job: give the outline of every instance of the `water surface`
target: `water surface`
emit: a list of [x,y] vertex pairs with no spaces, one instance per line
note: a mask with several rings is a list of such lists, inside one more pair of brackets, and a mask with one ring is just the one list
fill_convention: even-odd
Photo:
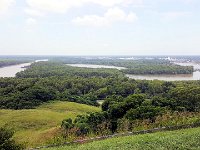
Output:
[[24,68],[31,65],[31,63],[24,63],[22,64],[21,64],[9,66],[4,67],[0,68],[0,77],[15,77],[16,73],[22,71],[23,71],[27,68]]
[[[170,75],[166,74],[156,75],[138,75],[130,74],[126,74],[126,76],[133,79],[146,80],[156,80],[173,81],[179,81],[196,80],[200,80],[200,71],[196,71],[192,73],[194,74],[184,74]],[[120,70],[125,69],[127,68],[123,67],[111,66],[101,65],[85,64],[67,64],[67,65],[75,67],[92,68],[112,68]],[[200,69],[200,64],[194,63],[174,63],[183,66],[193,66],[195,71]]]
[[196,80],[200,80],[200,64],[192,62],[176,63],[175,61],[174,63],[181,66],[193,66],[195,71],[194,70],[193,74],[185,74],[169,75],[164,75],[166,74],[158,75],[137,75],[127,74],[126,76],[133,79],[148,80],[156,80],[173,81],[179,81]]
[[[8,66],[0,68],[0,77],[15,77],[16,73],[23,71],[27,68],[26,67],[30,66],[33,62],[29,62],[31,63],[26,63],[15,65]],[[35,62],[45,61],[49,61],[46,59],[42,60],[36,60]]]
[[127,69],[124,67],[110,66],[105,65],[101,65],[87,64],[65,64],[67,65],[75,67],[88,68],[102,68],[115,69],[122,70],[123,69]]
[[[126,74],[126,76],[133,79],[148,80],[157,80],[172,81],[176,81],[193,80],[200,80],[200,71],[198,71],[200,68],[200,64],[196,63],[192,63],[188,62],[190,63],[176,63],[176,64],[184,66],[193,66],[195,70],[198,70],[192,73],[194,74],[187,74],[169,75],[140,75]],[[31,62],[29,63],[25,63],[17,65],[8,66],[6,67],[0,68],[0,77],[15,77],[16,73],[22,71],[23,71],[26,69],[25,67],[29,66],[33,63]],[[123,69],[127,69],[124,67],[110,66],[102,65],[84,64],[67,64],[67,65],[75,67],[90,68],[108,68],[121,70]],[[37,60],[34,62],[45,61],[49,61],[45,59],[46,60]]]
[[169,75],[165,74],[159,75],[138,75],[126,74],[126,76],[132,79],[145,80],[156,80],[171,81],[180,81],[195,80],[200,80],[200,72],[198,71],[197,71],[192,74],[185,74]]

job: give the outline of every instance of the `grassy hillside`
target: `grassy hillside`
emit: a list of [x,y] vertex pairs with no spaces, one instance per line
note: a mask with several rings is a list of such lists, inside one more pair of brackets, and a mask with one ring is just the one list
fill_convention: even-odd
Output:
[[77,115],[86,113],[87,112],[92,112],[99,111],[100,109],[96,107],[80,104],[69,102],[63,102],[57,101],[59,102],[48,103],[41,106],[36,109],[26,110],[0,110],[0,127],[5,126],[11,128],[13,128],[16,132],[14,136],[17,141],[20,142],[26,142],[25,144],[29,146],[43,145],[48,139],[52,138],[53,135],[55,135],[57,130],[58,130],[58,126],[60,126],[62,120],[66,118],[75,118]]
[[194,129],[179,130],[175,131],[171,131],[155,133],[151,134],[139,135],[109,139],[101,141],[98,141],[81,145],[68,146],[57,148],[51,148],[47,150],[100,150],[172,150],[177,149],[181,150],[186,149],[200,149],[200,128],[192,128]]

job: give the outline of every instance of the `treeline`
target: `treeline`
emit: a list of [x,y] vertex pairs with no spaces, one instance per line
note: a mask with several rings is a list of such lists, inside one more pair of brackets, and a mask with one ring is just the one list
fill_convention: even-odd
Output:
[[20,60],[22,61],[18,60],[14,60],[4,59],[0,59],[0,69],[2,67],[6,67],[7,66],[20,64],[28,62],[25,60]]
[[71,101],[79,103],[82,103],[90,105],[98,105],[97,100],[103,100],[113,95],[117,95],[119,96],[126,97],[131,94],[138,93],[147,93],[149,97],[159,94],[163,92],[163,88],[162,86],[163,82],[156,83],[156,81],[151,83],[146,81],[137,81],[126,78],[110,77],[105,78],[99,77],[85,78],[81,77],[63,76],[60,77],[56,76],[41,78],[0,78],[0,108],[23,109],[33,108],[39,105],[44,102],[52,100],[62,100]]
[[96,100],[92,94],[91,95],[92,91],[99,89],[100,87],[104,85],[104,80],[99,80],[96,78],[92,79],[88,79],[77,77],[51,77],[47,78],[21,78],[23,79],[15,78],[1,78],[0,81],[0,108],[5,109],[26,109],[33,108],[45,102],[47,102],[51,100],[62,100],[71,101],[79,103],[82,103],[90,105],[98,105],[95,100]]
[[136,66],[138,67],[122,70],[123,73],[128,74],[192,74],[194,70],[193,67],[189,66],[185,66],[171,65],[145,65],[141,66]]
[[128,60],[113,58],[114,59],[108,58],[101,59],[95,58],[91,58],[89,59],[77,57],[62,57],[58,59],[54,58],[51,58],[52,60],[68,64],[87,64],[106,65],[122,67],[128,68],[126,69],[120,70],[124,73],[129,74],[192,74],[194,70],[192,66],[182,66],[176,65],[167,60],[159,59],[158,58],[148,59]]

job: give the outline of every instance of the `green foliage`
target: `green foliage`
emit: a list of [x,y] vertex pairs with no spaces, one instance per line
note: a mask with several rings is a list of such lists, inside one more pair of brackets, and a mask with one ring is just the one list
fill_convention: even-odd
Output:
[[[91,134],[103,135],[113,133],[119,130],[120,126],[124,126],[128,130],[132,130],[133,126],[140,122],[147,120],[148,124],[156,123],[158,117],[163,115],[167,112],[200,112],[200,82],[175,82],[153,81],[144,81],[129,79],[124,77],[124,73],[145,74],[167,74],[192,73],[193,67],[182,67],[174,65],[167,61],[159,60],[139,60],[135,61],[111,59],[112,60],[79,60],[85,63],[98,64],[119,66],[128,68],[124,70],[108,69],[94,69],[70,67],[62,63],[70,63],[78,61],[74,60],[59,62],[40,62],[32,64],[29,68],[24,71],[17,74],[17,78],[0,78],[0,109],[31,109],[29,110],[0,110],[1,120],[0,123],[8,126],[12,125],[21,132],[15,136],[23,142],[30,136],[29,145],[34,145],[42,143],[51,137],[58,133],[58,127],[62,121],[61,126],[64,132],[63,138],[66,139],[72,133],[78,136],[85,136]],[[69,107],[70,111],[66,111],[65,105],[58,105],[59,109],[46,105],[47,108],[44,109],[44,103],[57,100],[68,101],[98,106],[97,100],[103,100],[102,108],[102,112],[91,112],[89,106],[82,109],[82,104],[73,109],[75,103]],[[43,103],[42,107],[33,110],[30,108],[35,108]],[[9,121],[4,122],[6,117]],[[49,108],[54,110],[49,112]],[[86,114],[87,110],[91,113]],[[124,119],[125,124],[121,123]]]
[[170,97],[176,101],[178,105],[177,107],[181,107],[185,110],[190,111],[200,111],[200,87],[196,86],[189,86],[187,87],[180,87],[174,88],[174,89],[170,91]]
[[38,63],[33,63],[30,67],[24,71],[18,73],[15,75],[19,78],[34,78],[38,77],[41,78],[55,76],[69,76],[73,77],[73,76],[89,78],[92,77],[104,77],[102,78],[113,76],[123,76],[123,74],[119,71],[116,69],[95,69],[83,68],[73,67],[63,64],[59,62],[36,62]]
[[[173,112],[175,111],[182,112],[186,111],[193,112],[199,112],[200,103],[199,92],[200,90],[197,83],[189,82],[184,83],[183,81],[180,85],[180,82],[171,84],[167,82],[163,82],[159,81],[159,85],[158,81],[152,82],[146,81],[137,83],[137,87],[141,89],[145,94],[133,94],[126,97],[116,96],[110,96],[103,102],[102,107],[103,113],[90,114],[82,118],[85,118],[81,122],[87,123],[91,131],[95,133],[98,125],[104,122],[110,122],[110,128],[109,126],[110,131],[115,132],[119,126],[118,121],[123,118],[129,119],[129,121],[150,119],[150,122],[155,122],[157,116],[165,114],[168,110]],[[160,87],[160,90],[153,90],[152,86],[153,87],[157,87],[154,85],[158,85]],[[188,84],[190,86],[184,86],[184,84]],[[94,119],[88,119],[92,117]],[[105,115],[103,116],[100,115]]]
[[157,116],[162,113],[163,109],[159,107],[149,105],[147,106],[142,106],[135,109],[131,109],[126,113],[125,118],[130,119],[128,120],[144,119],[148,119],[152,120],[156,117],[154,116]]
[[81,103],[83,103],[91,105],[98,105],[96,101],[97,99],[98,98],[93,95],[95,89],[98,89],[105,85],[105,80],[103,79],[101,80],[97,78],[89,79],[73,77],[53,77],[49,78],[42,78],[38,79],[34,78],[23,79],[9,78],[0,78],[0,108],[22,109],[25,108],[33,108],[45,102],[52,100],[58,99]]
[[68,129],[74,128],[73,127],[72,119],[70,118],[67,119],[63,120],[61,126],[63,128],[67,130]]
[[193,67],[189,66],[182,66],[171,64],[170,63],[166,65],[167,64],[159,64],[149,63],[151,64],[146,63],[141,65],[139,63],[137,67],[136,65],[136,67],[123,70],[122,71],[123,73],[130,74],[192,74],[194,70],[193,71]]
[[14,129],[16,131],[14,135],[14,139],[19,143],[24,143],[28,148],[33,147],[41,146],[42,145],[46,145],[47,141],[48,141],[58,134],[59,134],[60,123],[65,119],[72,118],[73,120],[75,119],[77,115],[81,115],[85,114],[89,112],[96,112],[100,111],[100,108],[92,106],[70,102],[54,101],[56,102],[46,103],[40,106],[35,109],[13,110],[4,110],[0,109],[0,127],[2,127],[6,126],[6,127]]
[[13,131],[3,128],[0,128],[0,149],[3,150],[21,150],[23,148],[22,145],[20,145],[16,144],[16,143],[12,138],[12,137],[14,133]]
[[[97,100],[104,100],[102,107],[103,112],[91,113],[79,116],[73,121],[72,120],[75,115],[71,115],[72,119],[63,120],[65,117],[61,119],[63,121],[61,126],[65,130],[65,134],[72,132],[76,133],[77,136],[84,136],[90,134],[102,134],[116,132],[119,127],[119,121],[123,119],[133,122],[138,120],[141,121],[147,119],[151,122],[155,122],[157,117],[164,114],[167,111],[173,111],[184,112],[182,111],[198,112],[200,107],[200,95],[199,90],[200,82],[175,82],[153,81],[142,81],[125,78],[119,70],[113,69],[91,69],[70,67],[61,63],[51,62],[39,62],[32,65],[26,70],[17,74],[17,78],[0,78],[0,108],[7,109],[28,109],[33,108],[47,102],[56,100],[69,101],[98,106]],[[148,61],[139,61],[133,65],[133,66],[139,63],[144,67],[144,64],[155,65],[154,62]],[[161,61],[154,61],[159,65],[169,65],[169,62]],[[128,61],[122,61],[120,66],[124,65],[125,62],[127,68],[132,69],[128,64],[132,64]],[[112,64],[108,61],[109,66],[119,63],[111,60]],[[29,128],[29,125],[24,125],[25,127]],[[37,122],[31,126],[36,126]],[[70,118],[69,114],[66,118]]]
[[[141,93],[146,94],[146,98],[150,99],[155,96],[158,96],[162,98],[167,98],[167,101],[174,101],[169,94],[172,89],[176,87],[176,84],[170,82],[156,81],[137,81],[123,77],[119,70],[113,69],[91,69],[71,67],[60,63],[52,62],[39,62],[31,65],[32,66],[24,71],[17,74],[18,78],[0,78],[0,108],[8,109],[28,109],[33,108],[45,102],[57,99],[98,106],[97,100],[106,100],[104,104],[102,106],[103,110],[107,110],[111,105],[107,103],[114,103],[121,100],[126,97],[133,94],[139,94]],[[174,109],[181,109],[185,106],[178,106]],[[163,61],[157,64],[163,64]],[[116,100],[107,100],[108,98]],[[192,109],[198,109],[193,107]]]
[[14,65],[16,65],[28,62],[27,60],[21,60],[7,59],[0,59],[0,68],[3,67]]
[[133,60],[113,59],[106,58],[102,59],[94,58],[90,59],[80,58],[70,58],[64,57],[66,58],[53,59],[51,60],[69,64],[86,64],[105,65],[121,67],[124,67],[128,69],[122,69],[121,72],[128,74],[192,74],[194,69],[193,68],[192,66],[182,66],[176,65],[167,60],[162,60],[157,58],[151,59],[147,59],[141,58],[143,59]]
[[124,119],[123,117],[123,122],[121,122],[121,126],[126,126],[127,123],[129,126],[129,130],[125,130],[126,132],[131,131],[149,130],[149,129],[165,127],[172,126],[177,126],[181,125],[192,124],[199,123],[200,119],[200,113],[188,112],[180,112],[174,111],[176,112],[166,112],[163,114],[155,117],[153,123],[152,120],[148,119],[139,120],[139,119],[131,121],[132,120]]
[[136,135],[124,137],[118,137],[110,139],[108,139],[100,141],[94,141],[94,142],[77,145],[64,146],[60,147],[49,148],[46,150],[120,150],[153,150],[171,150],[178,149],[176,150],[193,149],[199,149],[200,145],[200,128],[195,128],[191,129],[173,131],[161,132],[149,134],[140,135]]

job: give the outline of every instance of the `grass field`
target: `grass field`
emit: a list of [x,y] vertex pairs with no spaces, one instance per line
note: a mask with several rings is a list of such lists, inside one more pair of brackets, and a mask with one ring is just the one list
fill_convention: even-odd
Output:
[[48,103],[41,106],[36,109],[24,110],[0,110],[0,127],[5,126],[11,128],[13,128],[16,132],[14,136],[15,140],[21,143],[25,143],[28,147],[43,145],[56,134],[57,130],[60,125],[62,120],[66,118],[75,118],[77,115],[82,114],[89,112],[101,111],[100,110],[100,108],[95,107],[76,103],[70,102],[62,102],[58,101],[56,102]]
[[121,137],[104,140],[100,141],[96,141],[91,143],[87,143],[82,145],[78,145],[68,146],[58,148],[54,148],[44,149],[47,150],[199,150],[200,148],[200,128],[192,128],[194,129],[189,129],[173,131],[161,132],[150,134],[138,135],[125,137]]

